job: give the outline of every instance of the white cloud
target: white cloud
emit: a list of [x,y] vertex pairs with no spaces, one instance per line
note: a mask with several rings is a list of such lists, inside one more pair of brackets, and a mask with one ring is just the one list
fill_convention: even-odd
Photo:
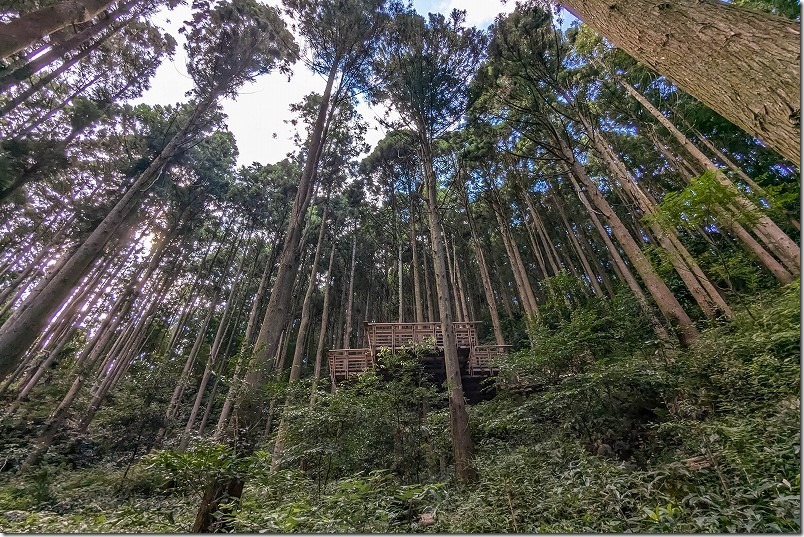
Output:
[[499,0],[440,0],[435,4],[434,9],[439,12],[446,14],[450,13],[453,9],[466,10],[466,19],[467,25],[485,29],[491,24],[499,13],[507,13],[512,11],[515,6],[514,0],[508,0],[505,5]]
[[[235,136],[240,153],[237,163],[247,165],[255,161],[263,164],[274,163],[283,159],[287,153],[294,150],[292,139],[294,132],[293,127],[284,122],[293,118],[288,107],[313,91],[323,92],[325,81],[319,76],[306,69],[302,62],[294,65],[294,73],[290,81],[283,74],[276,72],[260,77],[257,81],[242,88],[236,100],[226,99],[221,103],[228,118],[227,124]],[[177,39],[178,45],[175,58],[161,65],[152,81],[151,89],[133,103],[170,104],[186,100],[185,93],[193,87],[185,66],[187,58],[182,46],[187,39],[177,31],[190,16],[190,9],[184,5],[170,12],[164,11],[155,16],[152,21]],[[274,0],[268,4],[279,4],[279,0]]]
[[263,76],[254,83],[242,88],[236,100],[227,99],[223,103],[224,112],[229,116],[228,123],[230,129],[235,135],[240,153],[238,163],[248,165],[255,161],[265,164],[274,163],[285,158],[286,154],[295,150],[292,140],[296,128],[286,122],[292,119],[293,115],[289,109],[290,105],[301,101],[304,96],[312,92],[322,93],[326,82],[322,77],[309,71],[301,64],[296,64],[292,78],[288,81],[287,76],[277,72]]
[[[235,136],[240,153],[238,163],[246,166],[256,161],[265,164],[278,162],[295,149],[291,140],[294,134],[294,127],[285,122],[293,117],[288,107],[312,92],[322,93],[325,85],[324,78],[311,72],[300,62],[294,68],[294,74],[289,83],[286,76],[276,72],[261,77],[254,83],[243,88],[236,100],[226,99],[222,104],[228,119],[229,128]],[[173,35],[179,43],[174,60],[162,63],[152,81],[151,88],[134,103],[171,104],[187,100],[185,94],[192,86],[192,82],[186,71],[186,56],[182,47],[186,39],[177,31],[190,16],[190,7],[180,6],[172,11],[164,11],[153,17],[152,22]],[[429,11],[437,11],[448,15],[454,8],[467,10],[467,24],[484,28],[491,24],[498,13],[511,11],[514,6],[511,0],[504,6],[500,0],[418,0],[413,4],[420,13],[425,14]],[[361,103],[358,109],[370,127],[365,139],[373,147],[386,133],[377,120],[385,111],[371,109],[367,104]],[[282,0],[268,0],[269,5],[279,5]]]

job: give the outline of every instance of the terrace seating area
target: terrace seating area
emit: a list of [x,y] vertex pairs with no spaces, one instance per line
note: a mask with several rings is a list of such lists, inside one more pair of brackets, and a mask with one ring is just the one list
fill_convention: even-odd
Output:
[[[416,345],[423,345],[434,350],[426,357],[431,361],[435,360],[437,366],[443,369],[443,334],[440,322],[427,322],[425,323],[364,323],[365,347],[357,349],[333,349],[328,352],[328,362],[330,374],[333,383],[348,379],[367,370],[375,367],[377,354],[384,349],[394,351]],[[493,361],[499,357],[506,355],[510,349],[510,345],[479,345],[477,335],[478,322],[454,322],[453,326],[456,334],[457,348],[461,364],[462,376],[471,377],[486,377],[498,373]]]

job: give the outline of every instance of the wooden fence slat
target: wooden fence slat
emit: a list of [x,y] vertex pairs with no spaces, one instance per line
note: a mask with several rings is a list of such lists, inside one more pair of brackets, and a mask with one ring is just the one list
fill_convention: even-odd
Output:
[[[444,341],[440,323],[429,323],[364,323],[367,348],[359,349],[333,349],[328,351],[328,364],[333,381],[341,380],[353,376],[373,367],[376,354],[381,348],[387,348],[393,351],[433,339],[437,348],[443,349]],[[469,375],[486,375],[495,373],[497,369],[493,364],[494,359],[508,353],[509,345],[478,345],[477,334],[477,326],[480,322],[453,322],[458,348],[469,349],[469,358],[468,369]]]

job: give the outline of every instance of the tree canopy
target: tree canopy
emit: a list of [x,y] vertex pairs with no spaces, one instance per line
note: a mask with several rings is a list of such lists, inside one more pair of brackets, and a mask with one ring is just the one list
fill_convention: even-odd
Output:
[[[800,245],[798,1],[560,2],[581,19],[568,22],[558,5],[519,1],[485,28],[468,26],[466,11],[423,14],[397,0],[285,0],[276,8],[254,0],[138,1],[0,2],[0,437],[0,530],[11,532],[617,532],[800,532]],[[295,147],[280,161],[243,164],[227,105],[272,72],[296,77],[304,68],[321,86],[293,97],[286,129]],[[159,66],[173,59],[182,41],[192,87],[179,103],[150,104],[147,89],[161,83]],[[171,35],[157,22],[188,9],[180,34]],[[268,94],[261,106],[277,108]]]

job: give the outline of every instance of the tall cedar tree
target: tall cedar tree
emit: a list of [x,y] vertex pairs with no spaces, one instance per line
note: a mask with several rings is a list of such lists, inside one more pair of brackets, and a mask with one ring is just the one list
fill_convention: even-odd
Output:
[[136,207],[147,189],[179,153],[186,150],[196,130],[204,126],[206,116],[221,96],[235,96],[238,88],[259,74],[268,72],[276,67],[286,69],[289,61],[296,57],[297,50],[292,36],[275,10],[251,0],[236,0],[225,4],[197,4],[186,46],[189,58],[188,71],[195,81],[195,106],[189,117],[185,119],[155,159],[137,176],[121,198],[78,249],[55,271],[43,280],[29,307],[19,309],[0,328],[0,379],[13,370],[16,362],[47,324],[91,264],[101,253],[122,223]]
[[607,0],[562,0],[561,4],[600,33],[634,57],[670,79],[681,88],[750,134],[760,139],[797,166],[800,159],[800,22],[717,0],[673,0],[660,3],[648,0],[632,0],[614,3]]
[[400,11],[396,14],[391,31],[380,47],[376,69],[378,80],[374,98],[388,101],[401,118],[401,123],[416,134],[424,174],[435,278],[441,326],[443,332],[445,363],[449,396],[450,424],[457,479],[467,482],[477,477],[471,463],[473,449],[463,391],[453,322],[445,236],[439,208],[438,180],[433,163],[433,142],[455,127],[465,112],[468,101],[467,83],[481,57],[486,41],[484,35],[476,29],[464,27],[465,12],[454,10],[449,17],[431,13],[427,20],[412,12]]
[[[297,22],[297,28],[305,39],[309,54],[308,66],[314,71],[327,77],[325,89],[305,149],[304,164],[286,233],[275,281],[239,397],[237,422],[239,426],[233,441],[242,455],[247,455],[254,450],[266,406],[260,395],[260,390],[275,365],[271,360],[277,353],[290,310],[294,284],[299,267],[304,225],[313,191],[318,167],[334,112],[340,100],[364,88],[375,41],[386,25],[385,0],[345,0],[318,2],[307,0],[286,0],[285,6]],[[222,529],[228,524],[228,518],[221,521],[213,516],[224,499],[239,500],[244,483],[238,477],[211,483],[205,492],[192,531],[214,531]]]

